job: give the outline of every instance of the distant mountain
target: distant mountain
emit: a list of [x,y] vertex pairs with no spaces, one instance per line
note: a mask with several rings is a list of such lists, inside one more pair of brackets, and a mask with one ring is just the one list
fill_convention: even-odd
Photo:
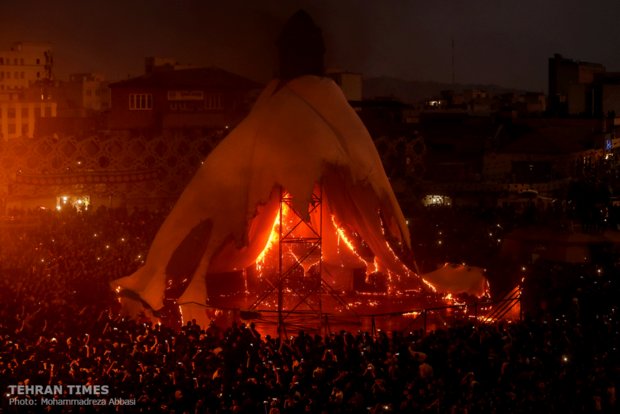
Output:
[[363,95],[364,99],[371,99],[379,97],[392,97],[406,103],[413,104],[418,103],[427,98],[438,97],[442,90],[450,90],[461,91],[467,89],[481,89],[493,94],[509,92],[525,92],[514,88],[508,88],[495,85],[457,84],[444,83],[429,81],[410,81],[389,77],[377,77],[373,78],[364,79],[363,84]]

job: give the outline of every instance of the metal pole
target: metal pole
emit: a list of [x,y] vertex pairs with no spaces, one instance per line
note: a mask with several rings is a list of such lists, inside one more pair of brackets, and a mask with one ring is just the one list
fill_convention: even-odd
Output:
[[319,321],[322,321],[323,312],[322,311],[322,290],[323,286],[322,261],[322,224],[323,214],[322,191],[322,183],[318,187],[318,192],[319,212],[319,225],[318,232],[319,240],[318,245],[319,249],[318,278],[319,276],[318,285],[318,290],[319,312]]
[[283,208],[282,203],[284,202],[283,198],[284,194],[282,187],[280,190],[280,198],[279,221],[279,258],[278,281],[278,300],[277,304],[278,320],[278,326],[277,328],[280,339],[284,333],[283,306],[283,285],[284,281],[283,272],[282,250],[283,224]]

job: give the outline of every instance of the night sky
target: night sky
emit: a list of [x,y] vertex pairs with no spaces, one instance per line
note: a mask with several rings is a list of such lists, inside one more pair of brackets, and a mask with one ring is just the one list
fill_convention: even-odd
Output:
[[176,57],[180,62],[208,66],[215,65],[263,82],[273,76],[275,64],[274,41],[283,22],[300,7],[306,9],[323,30],[328,51],[326,57],[327,66],[362,73],[366,76],[391,76],[409,80],[451,82],[451,38],[455,44],[456,81],[460,83],[483,83],[539,91],[547,90],[547,58],[557,52],[574,59],[603,63],[611,71],[620,71],[620,1],[616,0],[432,0],[330,0],[306,1],[284,0],[259,1],[217,0],[0,0],[0,50],[7,50],[13,41],[48,41],[53,43],[55,54],[55,75],[61,79],[74,72],[98,71],[115,80],[142,73],[144,56]]

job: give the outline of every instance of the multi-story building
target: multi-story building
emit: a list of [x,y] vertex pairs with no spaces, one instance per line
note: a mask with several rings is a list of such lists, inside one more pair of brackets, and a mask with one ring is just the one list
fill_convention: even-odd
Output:
[[79,73],[70,75],[69,81],[66,86],[68,94],[77,107],[89,111],[101,111],[109,109],[111,99],[110,94],[109,83],[101,73]]
[[221,129],[234,125],[244,117],[262,85],[248,79],[221,69],[212,67],[180,70],[157,70],[139,77],[110,84],[111,92],[111,107],[108,126],[112,129],[143,130],[158,131],[176,129],[192,129],[196,130]]
[[20,137],[32,138],[36,129],[36,123],[38,119],[55,117],[57,114],[57,105],[55,101],[39,100],[31,100],[21,99],[19,94],[15,94],[18,96],[14,99],[0,100],[0,140],[10,139]]
[[616,125],[620,123],[620,73],[616,72],[612,73],[607,72],[596,76],[593,86],[594,114],[600,117],[613,118]]
[[605,67],[597,63],[583,62],[565,58],[559,54],[555,54],[549,61],[548,71],[549,77],[549,111],[555,115],[580,115],[584,114],[591,115],[593,110],[592,95],[592,84],[596,75],[605,72]]
[[0,51],[0,140],[22,137],[32,138],[35,133],[37,119],[55,117],[57,113],[57,103],[47,95],[37,92],[41,90],[36,85],[43,82],[49,82],[52,77],[53,58],[51,46],[46,43],[37,43],[15,42],[9,51]]
[[16,42],[8,51],[0,51],[0,93],[4,91],[13,91],[27,88],[37,81],[48,79],[52,78],[53,57],[51,45],[46,43]]

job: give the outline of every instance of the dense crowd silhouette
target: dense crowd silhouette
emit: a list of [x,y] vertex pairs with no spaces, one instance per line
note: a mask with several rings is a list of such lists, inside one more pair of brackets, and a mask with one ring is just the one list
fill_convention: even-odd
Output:
[[[616,391],[619,376],[618,269],[613,261],[602,266],[537,264],[524,291],[532,293],[526,317],[522,321],[475,325],[465,322],[431,332],[424,331],[377,333],[339,331],[321,336],[307,331],[280,338],[261,334],[253,324],[199,327],[189,321],[179,330],[145,321],[126,320],[117,314],[108,281],[137,269],[166,212],[99,210],[87,212],[13,212],[0,233],[0,387],[3,391],[2,407],[5,412],[114,412],[235,413],[502,413],[543,412],[572,413],[613,412],[617,411]],[[135,400],[135,405],[110,407],[46,406],[10,406],[10,384],[98,384],[110,387],[106,397]],[[443,235],[446,249],[462,241],[457,236]],[[432,219],[441,224],[444,219],[435,210]]]

